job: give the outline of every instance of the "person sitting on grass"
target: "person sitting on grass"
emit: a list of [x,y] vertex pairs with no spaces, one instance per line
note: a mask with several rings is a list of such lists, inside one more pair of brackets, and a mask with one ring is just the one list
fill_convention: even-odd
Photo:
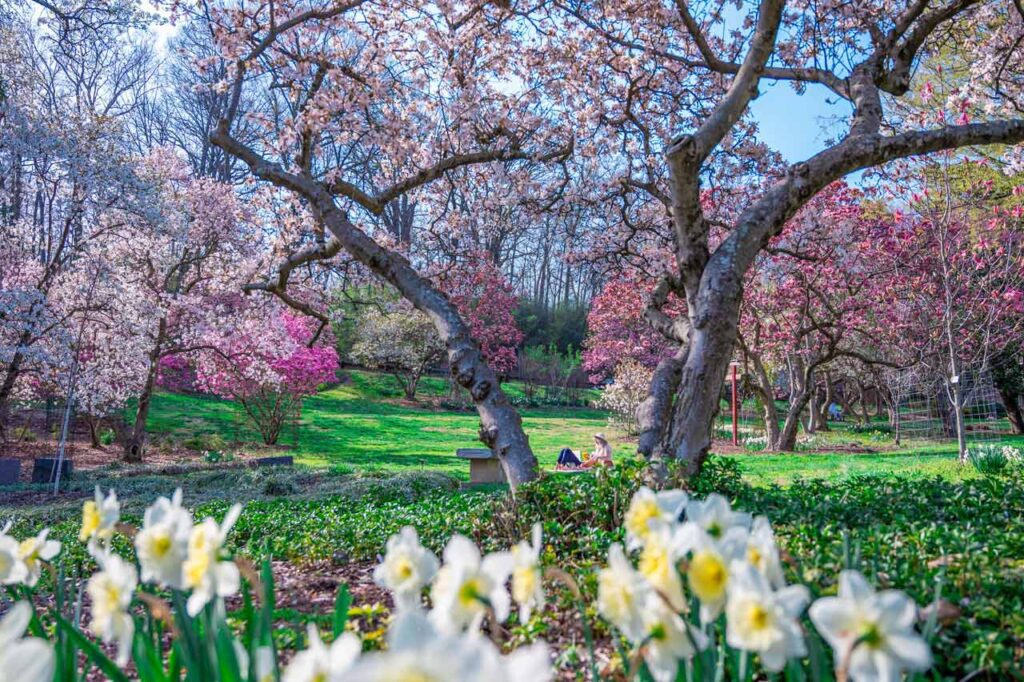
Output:
[[569,448],[563,448],[558,457],[558,470],[580,470],[589,469],[599,465],[609,466],[613,464],[611,447],[603,433],[594,434],[595,452],[591,455],[584,451],[582,459]]

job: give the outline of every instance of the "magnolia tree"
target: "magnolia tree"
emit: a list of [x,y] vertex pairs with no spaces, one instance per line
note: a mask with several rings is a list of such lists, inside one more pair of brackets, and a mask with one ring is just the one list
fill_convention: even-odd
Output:
[[[257,177],[302,197],[314,216],[316,234],[291,250],[267,288],[281,290],[295,267],[328,259],[343,248],[394,286],[433,321],[447,349],[454,377],[468,389],[481,414],[483,439],[497,452],[513,484],[533,477],[537,467],[520,424],[457,309],[399,253],[367,232],[373,219],[410,192],[430,196],[437,180],[479,162],[549,161],[573,152],[583,181],[571,188],[595,201],[607,196],[621,197],[622,221],[630,230],[667,229],[673,263],[656,285],[647,310],[649,319],[679,349],[654,372],[651,395],[641,411],[641,453],[681,458],[696,472],[707,454],[721,386],[735,346],[744,281],[757,256],[795,213],[825,187],[849,173],[915,155],[991,143],[1013,144],[1024,138],[1024,120],[1014,116],[1020,76],[1021,16],[994,1],[968,0],[935,6],[923,1],[903,6],[877,0],[857,0],[838,11],[831,4],[786,6],[784,0],[763,0],[736,13],[721,0],[699,3],[542,3],[532,6],[414,2],[398,13],[387,3],[355,2],[318,7],[288,0],[236,2],[208,14],[222,56],[234,65],[218,86],[232,95],[213,137],[215,144],[246,163]],[[748,107],[765,83],[781,81],[836,97],[848,107],[847,128],[819,153],[769,176]],[[919,61],[941,49],[962,52],[973,73],[969,97],[985,101],[986,121],[949,120],[925,126],[887,113],[884,103],[906,96]],[[247,145],[232,132],[243,89],[276,98],[275,116],[249,115],[264,126],[262,138]],[[748,200],[727,210],[702,200],[702,186],[710,180],[749,186]],[[686,315],[673,315],[663,308],[671,292],[686,303]],[[710,238],[713,225],[723,233],[717,244]]]
[[355,342],[350,353],[352,359],[360,364],[391,374],[399,383],[407,400],[415,400],[417,389],[421,378],[430,368],[436,366],[444,358],[444,348],[430,320],[422,313],[403,302],[397,302],[386,307],[368,310],[361,315],[356,331]]
[[217,340],[209,339],[210,347],[198,351],[195,364],[196,386],[206,391],[238,402],[259,431],[265,444],[274,445],[290,419],[297,419],[303,398],[314,394],[320,385],[335,381],[338,367],[338,359],[330,329],[321,329],[315,320],[275,306],[257,305],[237,298],[217,306],[218,311],[229,311],[233,323],[220,327]]
[[[871,218],[862,193],[838,183],[823,191],[789,222],[782,234],[772,240],[749,274],[740,321],[739,347],[750,369],[751,385],[763,406],[768,449],[789,451],[794,449],[802,415],[809,408],[810,417],[806,426],[812,428],[821,411],[816,401],[818,377],[825,379],[825,405],[831,400],[829,369],[839,358],[860,363],[892,363],[879,350],[880,327],[892,328],[896,321],[886,315],[893,310],[886,305],[886,291],[892,282],[893,268],[876,258]],[[777,372],[785,372],[790,396],[781,430],[774,398]]]
[[[1015,114],[1022,73],[1020,59],[1024,21],[1016,9],[997,2],[901,3],[859,0],[841,6],[764,0],[735,11],[715,0],[698,3],[576,3],[548,5],[537,11],[550,19],[550,41],[538,68],[550,74],[586,74],[563,85],[578,98],[575,109],[580,130],[596,130],[592,148],[578,150],[609,161],[612,185],[623,190],[629,203],[653,202],[670,221],[674,263],[659,282],[647,312],[652,322],[678,346],[678,351],[660,364],[640,416],[643,428],[638,449],[645,455],[677,457],[696,472],[707,454],[721,386],[734,353],[745,279],[760,253],[802,207],[832,183],[850,173],[907,157],[982,144],[1014,144],[1024,139],[1024,120]],[[708,210],[701,193],[709,178],[730,181],[719,172],[724,160],[755,159],[764,152],[751,138],[750,104],[766,84],[789,82],[801,93],[823,93],[847,106],[846,126],[819,152],[759,181],[734,171],[732,181],[751,186],[749,199],[733,211]],[[908,95],[919,61],[944,49],[966,55],[972,78],[969,97],[985,103],[985,120],[950,119],[925,126],[887,114],[886,104]],[[666,315],[662,305],[671,291],[687,302],[684,316]],[[711,239],[713,226],[726,228],[718,244]]]
[[[925,367],[940,378],[951,412],[951,430],[957,437],[961,459],[966,459],[967,451],[964,409],[967,398],[966,385],[982,370],[990,369],[1003,351],[1013,349],[1024,330],[1024,233],[1021,229],[1022,206],[997,201],[991,183],[974,172],[960,172],[961,182],[953,183],[953,166],[940,162],[924,174],[918,191],[909,197],[908,210],[896,216],[878,258],[888,258],[904,277],[898,297],[913,331],[902,342],[916,346]],[[1022,193],[1018,186],[1008,191],[1012,198]]]
[[[537,465],[517,412],[513,409],[458,307],[386,239],[374,239],[374,221],[404,197],[423,198],[444,217],[447,184],[435,183],[460,169],[483,163],[503,162],[502,172],[528,180],[520,168],[566,156],[571,150],[568,139],[542,123],[553,102],[543,96],[544,75],[536,72],[525,37],[536,32],[514,22],[508,8],[488,3],[473,7],[415,2],[400,11],[387,2],[341,2],[319,7],[300,0],[277,2],[239,2],[212,9],[202,5],[221,54],[233,64],[228,77],[217,84],[232,96],[212,137],[215,144],[248,165],[255,176],[301,198],[312,215],[313,233],[292,247],[264,289],[281,294],[295,268],[329,260],[342,249],[397,289],[403,297],[429,318],[445,347],[453,378],[470,394],[481,417],[481,438],[497,454],[512,485],[536,477]],[[249,115],[248,120],[260,123],[261,139],[249,145],[238,138],[236,112],[244,89],[275,100],[277,116]]]
[[516,369],[517,363],[516,350],[524,337],[517,325],[514,314],[519,300],[499,269],[483,255],[470,256],[469,262],[438,271],[434,278],[439,286],[469,325],[472,337],[479,346],[486,364],[499,376],[506,376]]
[[612,383],[602,390],[599,405],[610,411],[609,423],[622,429],[629,435],[637,435],[639,428],[636,417],[638,407],[646,397],[651,378],[651,369],[632,359],[626,359],[616,364]]
[[123,224],[102,242],[109,259],[127,269],[127,277],[140,294],[148,316],[133,332],[133,343],[141,343],[147,369],[123,455],[127,461],[140,461],[145,450],[146,422],[163,358],[217,346],[219,329],[230,322],[224,316],[235,309],[221,305],[224,297],[237,293],[254,266],[250,254],[255,236],[246,230],[245,214],[232,187],[208,178],[192,178],[187,166],[169,150],[159,149],[142,161],[139,172],[149,189],[149,204],[141,211],[121,212]]
[[133,204],[139,196],[130,161],[124,150],[122,120],[143,78],[138,70],[144,58],[120,44],[109,44],[119,32],[111,26],[100,27],[77,37],[72,47],[41,22],[21,22],[12,16],[0,26],[0,432],[12,397],[39,385],[56,368],[69,366],[75,354],[73,347],[80,317],[97,307],[87,296],[90,279],[75,274],[92,268],[85,249],[118,225],[117,221],[101,219],[111,207]]
[[593,299],[587,319],[588,334],[582,355],[583,367],[588,372],[591,382],[598,383],[614,376],[619,365],[626,362],[631,362],[650,371],[654,369],[660,361],[672,355],[673,345],[649,325],[643,315],[644,306],[653,284],[638,274],[622,274],[608,281],[597,296]]

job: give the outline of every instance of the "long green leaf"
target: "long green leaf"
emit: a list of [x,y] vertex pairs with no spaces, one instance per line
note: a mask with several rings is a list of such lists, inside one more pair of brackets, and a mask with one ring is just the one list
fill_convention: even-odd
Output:
[[129,678],[118,667],[92,640],[86,637],[58,614],[54,614],[58,628],[68,637],[107,678],[113,682],[128,682]]

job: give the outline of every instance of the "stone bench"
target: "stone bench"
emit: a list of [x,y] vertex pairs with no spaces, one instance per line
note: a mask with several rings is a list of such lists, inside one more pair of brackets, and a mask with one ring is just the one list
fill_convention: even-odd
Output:
[[470,480],[471,484],[492,483],[506,483],[506,478],[501,463],[491,450],[486,448],[461,448],[456,451],[457,457],[469,460],[470,466]]

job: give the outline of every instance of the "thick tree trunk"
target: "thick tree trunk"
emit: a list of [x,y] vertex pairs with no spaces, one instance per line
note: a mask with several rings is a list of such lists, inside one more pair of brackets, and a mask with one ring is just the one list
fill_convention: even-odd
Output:
[[729,273],[716,274],[705,272],[702,290],[708,292],[699,300],[700,310],[690,318],[694,320],[686,351],[686,359],[681,369],[670,421],[659,446],[662,452],[681,461],[684,475],[691,476],[699,473],[711,446],[714,420],[720,408],[720,396],[736,342],[741,292],[738,278]]
[[821,431],[830,431],[829,420],[829,409],[833,401],[834,388],[831,373],[826,371],[824,374],[823,389],[823,398],[818,405],[817,414],[817,429]]
[[790,394],[785,421],[776,441],[773,445],[774,450],[784,452],[791,452],[796,450],[797,437],[802,415],[811,399],[811,395],[815,389],[813,368],[808,368],[800,356],[791,357],[789,362],[790,382]]
[[1002,401],[1013,433],[1016,434],[1024,434],[1024,414],[1021,409],[1020,398],[1017,394],[1009,392],[997,387],[998,392]]
[[447,350],[450,371],[458,384],[467,389],[475,404],[481,420],[479,437],[498,457],[512,488],[536,478],[538,465],[522,426],[521,418],[502,390],[495,374],[485,361],[477,343],[472,337],[470,329],[448,298],[427,279],[418,274],[406,258],[399,254],[387,251],[349,221],[347,215],[336,206],[330,194],[320,186],[313,183],[302,188],[315,214],[350,254],[395,287],[415,307],[430,318]]

